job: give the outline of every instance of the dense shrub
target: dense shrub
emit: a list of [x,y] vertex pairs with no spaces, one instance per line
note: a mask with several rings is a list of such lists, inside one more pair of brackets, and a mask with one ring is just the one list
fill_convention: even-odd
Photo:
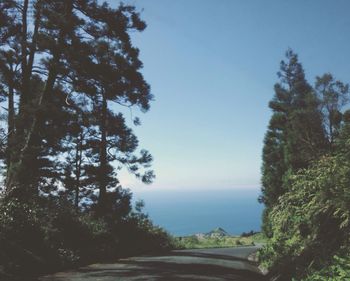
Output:
[[50,256],[51,260],[56,258],[54,250],[46,244],[47,240],[47,236],[46,229],[42,226],[42,222],[46,221],[46,216],[37,204],[31,203],[21,204],[15,198],[14,200],[2,200],[0,207],[0,264],[2,264],[5,270],[11,272],[26,272],[38,270],[38,268],[44,265],[46,261],[43,257]]
[[91,262],[113,259],[124,256],[169,250],[173,247],[170,236],[162,229],[153,225],[147,215],[143,214],[141,209],[120,216],[116,213],[113,220],[111,215],[106,219],[96,215],[93,211],[87,210],[83,211],[75,209],[70,202],[63,199],[53,198],[38,198],[32,202],[20,203],[17,199],[0,201],[0,265],[5,272],[17,275],[33,276],[41,273],[58,270]]
[[121,225],[119,225],[120,229],[120,235],[122,243],[123,254],[125,255],[145,253],[149,253],[162,252],[167,251],[174,248],[175,246],[173,238],[165,231],[160,227],[154,225],[148,216],[148,215],[143,212],[144,202],[140,201],[136,203],[135,210],[130,213],[126,220],[123,221]]
[[339,156],[324,157],[309,169],[303,170],[297,174],[288,178],[290,189],[287,193],[279,198],[278,205],[274,207],[269,216],[272,228],[272,237],[264,248],[260,251],[259,256],[264,266],[270,269],[271,273],[282,278],[281,280],[289,280],[293,277],[300,278],[310,269],[316,270],[322,268],[325,263],[342,248],[347,248],[349,244],[350,223],[350,167],[349,162],[346,158]]
[[350,280],[350,255],[340,256],[335,255],[327,266],[325,266],[321,269],[317,271],[310,272],[302,281],[339,281]]

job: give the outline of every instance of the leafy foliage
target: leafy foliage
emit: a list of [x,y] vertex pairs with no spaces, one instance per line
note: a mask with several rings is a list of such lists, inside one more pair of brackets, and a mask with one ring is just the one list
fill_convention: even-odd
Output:
[[349,85],[335,79],[332,74],[327,73],[320,77],[316,77],[315,90],[319,98],[320,102],[321,111],[323,112],[325,129],[326,129],[328,139],[331,145],[333,145],[334,141],[339,135],[341,127],[343,116],[343,109],[345,105],[349,102],[350,95],[349,89]]
[[342,257],[335,255],[332,260],[327,266],[322,269],[318,271],[309,273],[307,277],[302,279],[302,281],[322,281],[326,280],[333,281],[338,281],[349,280],[350,278],[350,260],[349,256],[346,255]]
[[[274,280],[299,280],[309,274],[308,280],[326,280],[317,278],[323,273],[330,272],[335,276],[344,275],[347,270],[341,257],[331,260],[333,256],[343,256],[349,249],[350,196],[349,187],[350,183],[349,140],[350,136],[349,123],[349,112],[344,110],[349,100],[349,86],[337,80],[329,73],[316,78],[315,90],[306,82],[304,73],[296,55],[289,51],[287,53],[288,62],[282,62],[280,75],[282,84],[275,85],[275,96],[270,104],[273,113],[265,140],[263,154],[262,182],[263,186],[261,201],[266,205],[263,216],[263,230],[269,238],[267,244],[258,254],[263,266],[269,269]],[[333,266],[323,269],[328,263]]]
[[83,212],[75,209],[71,202],[65,200],[53,198],[44,198],[32,203],[22,204],[17,199],[0,202],[0,264],[4,266],[5,271],[19,276],[35,276],[40,273],[44,273],[78,265],[136,254],[166,251],[174,247],[170,236],[162,229],[153,225],[147,216],[140,210],[127,213],[121,217],[118,211],[114,213],[116,219],[109,221],[95,216],[90,212]]
[[350,181],[350,162],[342,156],[328,156],[321,159],[309,169],[302,170],[298,174],[289,177],[290,190],[279,198],[278,204],[273,208],[269,217],[272,225],[273,236],[260,253],[260,258],[264,261],[264,265],[274,271],[282,272],[286,276],[303,275],[307,267],[319,268],[329,257],[333,255],[344,246],[348,246],[350,226],[350,192],[348,188]]

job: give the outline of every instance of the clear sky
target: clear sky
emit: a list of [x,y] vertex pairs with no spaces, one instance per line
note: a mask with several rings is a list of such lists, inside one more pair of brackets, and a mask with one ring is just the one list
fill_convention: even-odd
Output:
[[[337,78],[346,82],[350,81],[350,0],[307,0],[289,1],[273,0],[128,0],[123,3],[136,4],[148,26],[144,32],[133,35],[133,42],[140,50],[140,57],[144,64],[143,72],[146,80],[150,83],[155,99],[148,114],[133,113],[141,118],[142,126],[133,128],[140,141],[140,146],[149,149],[155,159],[153,166],[157,176],[154,184],[146,187],[123,172],[121,176],[122,184],[134,190],[200,189],[235,188],[259,188],[262,144],[270,115],[267,104],[273,95],[273,86],[277,79],[276,72],[287,48],[291,47],[298,54],[311,84],[316,76],[330,71]],[[113,6],[120,1],[109,0]]]

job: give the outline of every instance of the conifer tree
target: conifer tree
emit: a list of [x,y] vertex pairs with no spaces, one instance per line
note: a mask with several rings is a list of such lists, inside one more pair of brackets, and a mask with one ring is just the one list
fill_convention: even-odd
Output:
[[[0,50],[1,84],[8,102],[9,122],[7,126],[15,142],[7,141],[9,155],[6,159],[6,194],[10,197],[16,197],[22,200],[38,195],[39,191],[50,193],[62,185],[69,186],[69,178],[75,178],[74,197],[75,205],[79,204],[80,190],[99,190],[99,205],[104,206],[107,191],[118,190],[118,180],[115,173],[118,163],[127,167],[132,173],[145,182],[149,182],[154,178],[153,173],[149,168],[153,157],[145,150],[141,150],[141,154],[137,156],[138,141],[116,106],[138,107],[143,111],[147,111],[152,97],[149,86],[144,80],[140,71],[142,64],[138,57],[138,49],[133,46],[129,35],[130,31],[142,31],[146,26],[132,6],[121,5],[115,9],[93,0],[53,1],[16,1],[6,0],[0,4],[0,18],[3,23],[0,27]],[[11,52],[17,54],[12,61],[5,60]],[[76,156],[74,160],[68,152],[70,148],[75,150]],[[13,107],[15,96],[18,100],[18,108]],[[83,96],[87,101],[83,106],[80,101]],[[75,146],[69,145],[67,139],[71,139]],[[76,166],[69,169],[68,162]],[[72,131],[72,127],[78,127],[77,131]],[[82,114],[85,121],[81,123]]]
[[[314,91],[306,80],[303,68],[296,55],[291,49],[286,52],[286,61],[281,61],[279,74],[280,82],[275,85],[275,94],[269,105],[273,112],[265,138],[263,152],[262,179],[262,194],[260,199],[266,206],[265,216],[268,216],[269,211],[277,202],[278,198],[288,190],[288,186],[285,182],[288,175],[308,166],[314,160],[323,154],[326,148],[326,139],[322,121],[322,117],[319,107],[319,102]],[[266,217],[263,221],[269,221]]]

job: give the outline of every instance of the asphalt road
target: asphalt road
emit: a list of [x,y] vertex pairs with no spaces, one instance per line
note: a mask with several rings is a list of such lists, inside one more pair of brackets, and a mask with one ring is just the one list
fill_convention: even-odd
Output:
[[157,256],[147,256],[122,259],[115,263],[103,264],[95,264],[72,271],[62,272],[39,278],[40,281],[124,281],[146,280],[148,281],[159,280],[167,281],[178,280],[201,280],[220,281],[225,280],[248,281],[262,281],[266,279],[261,275],[255,263],[247,260],[248,256],[256,251],[258,247],[251,247],[223,248],[208,249],[180,250],[171,252],[167,255]]

